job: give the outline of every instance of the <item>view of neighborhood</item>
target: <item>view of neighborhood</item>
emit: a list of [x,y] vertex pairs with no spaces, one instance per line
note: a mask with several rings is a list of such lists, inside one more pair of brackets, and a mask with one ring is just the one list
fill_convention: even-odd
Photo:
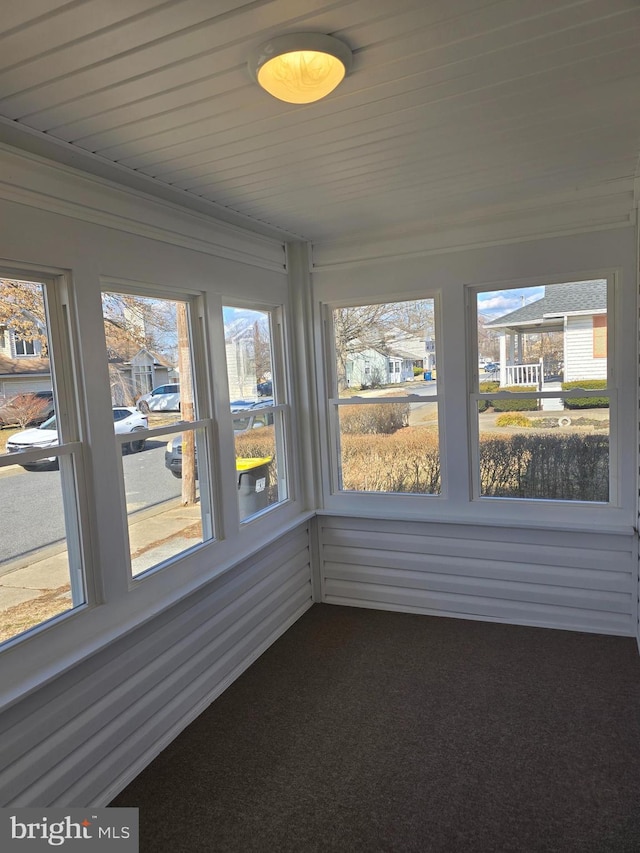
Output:
[[[607,384],[607,282],[595,280],[476,292],[477,326],[469,400],[475,415],[477,496],[606,502],[609,497],[609,392]],[[104,325],[115,438],[121,449],[132,575],[142,573],[215,536],[207,446],[208,437],[199,408],[202,378],[195,380],[189,302],[110,291],[103,294]],[[81,586],[73,586],[64,517],[65,492],[73,481],[72,458],[61,449],[56,421],[45,288],[40,283],[3,280],[0,284],[0,451],[7,460],[0,469],[0,503],[7,531],[0,554],[0,608],[7,616],[7,637],[85,600]],[[434,299],[344,307],[333,309],[334,392],[331,400],[337,489],[350,492],[438,495],[442,492],[437,351]],[[287,498],[284,412],[275,402],[271,314],[265,311],[227,306],[223,311],[228,387],[235,446],[239,515],[241,522]],[[42,521],[35,530],[23,506]]]
[[[200,489],[200,476],[208,483],[205,427],[199,425],[198,390],[193,381],[190,307],[186,302],[115,292],[103,293],[104,324],[115,438],[122,450],[122,475],[126,504],[132,576],[137,576],[214,536],[210,489]],[[45,289],[41,283],[6,280],[0,281],[0,451],[7,461],[0,469],[0,504],[7,531],[0,547],[0,610],[3,614],[0,642],[84,601],[84,589],[73,587],[64,510],[64,491],[72,487],[73,474],[59,448],[59,429],[56,421]],[[285,479],[276,464],[282,452],[280,413],[263,415],[273,403],[269,314],[261,311],[225,308],[225,342],[237,459],[239,516],[242,521],[286,497]],[[30,456],[10,465],[18,451]],[[41,519],[36,527],[30,519]]]
[[[596,280],[477,292],[477,332],[473,365],[478,371],[471,387],[472,400],[477,408],[477,485],[480,496],[607,502],[609,495],[609,400],[607,392],[607,282]],[[343,490],[438,494],[441,488],[438,443],[438,396],[433,304],[426,299],[413,302],[361,306],[334,310],[334,324],[338,430],[339,484]],[[397,404],[373,400],[397,396]],[[416,396],[425,397],[424,402],[414,403]]]

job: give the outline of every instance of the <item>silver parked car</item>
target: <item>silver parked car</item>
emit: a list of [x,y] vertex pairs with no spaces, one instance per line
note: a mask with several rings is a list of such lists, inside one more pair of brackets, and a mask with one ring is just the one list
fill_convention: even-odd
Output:
[[136,405],[139,411],[146,414],[150,411],[180,411],[180,385],[176,383],[159,386],[151,391],[151,392],[141,396]]
[[[32,428],[15,434],[8,439],[6,444],[7,452],[11,453],[55,446],[59,443],[55,414],[36,428]],[[114,430],[116,434],[134,433],[148,429],[147,417],[131,407],[113,407]],[[39,470],[57,465],[57,457],[48,457],[22,465],[25,470]],[[145,443],[145,438],[137,438],[122,446],[132,453],[143,451]]]

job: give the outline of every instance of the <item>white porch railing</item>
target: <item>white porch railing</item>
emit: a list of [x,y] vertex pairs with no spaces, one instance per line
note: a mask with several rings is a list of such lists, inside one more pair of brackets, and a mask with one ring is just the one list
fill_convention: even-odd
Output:
[[514,385],[520,385],[535,386],[541,389],[542,379],[542,363],[534,364],[512,365],[505,365],[505,380],[503,384],[509,386]]

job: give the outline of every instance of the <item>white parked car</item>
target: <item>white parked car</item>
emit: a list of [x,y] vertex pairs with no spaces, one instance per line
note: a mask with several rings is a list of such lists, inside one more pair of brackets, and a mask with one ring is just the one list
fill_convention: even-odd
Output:
[[159,386],[150,392],[140,397],[136,404],[139,411],[146,414],[150,411],[180,411],[180,385],[175,383]]
[[[58,435],[55,414],[39,426],[17,433],[8,439],[6,444],[7,452],[12,453],[40,448],[52,447],[58,444]],[[114,430],[116,434],[134,433],[148,428],[148,422],[147,417],[131,407],[113,407]],[[37,470],[49,467],[57,463],[57,457],[48,457],[21,466],[26,470]],[[145,444],[145,438],[138,438],[122,446],[132,453],[142,451]]]

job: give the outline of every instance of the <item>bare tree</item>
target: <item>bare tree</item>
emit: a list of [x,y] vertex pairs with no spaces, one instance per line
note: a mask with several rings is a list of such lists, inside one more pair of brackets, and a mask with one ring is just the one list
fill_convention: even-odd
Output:
[[333,313],[338,391],[344,390],[347,386],[347,363],[349,355],[371,349],[386,353],[387,347],[386,339],[388,330],[395,322],[397,314],[395,305],[379,304],[335,309]]
[[255,364],[255,375],[257,380],[260,381],[271,377],[272,366],[271,365],[271,340],[267,314],[254,322],[253,327],[254,358]]
[[50,402],[32,393],[21,393],[8,400],[0,409],[0,423],[9,424],[16,424],[23,429],[29,425],[43,421],[50,408]]
[[175,350],[176,304],[170,300],[158,299],[112,292],[107,292],[102,294],[102,300],[106,342],[109,358],[128,361],[142,348],[163,353],[169,351],[173,355]]
[[5,279],[0,279],[0,327],[12,329],[18,339],[28,342],[36,341],[40,344],[42,355],[46,357],[48,346],[46,330],[46,316],[42,284],[34,282]]
[[486,317],[479,313],[477,320],[478,354],[495,361],[499,360],[499,333],[495,330],[486,328],[486,324],[490,322]]
[[393,320],[396,327],[401,331],[409,335],[425,340],[435,335],[434,320],[434,312],[433,299],[422,299],[395,303]]

